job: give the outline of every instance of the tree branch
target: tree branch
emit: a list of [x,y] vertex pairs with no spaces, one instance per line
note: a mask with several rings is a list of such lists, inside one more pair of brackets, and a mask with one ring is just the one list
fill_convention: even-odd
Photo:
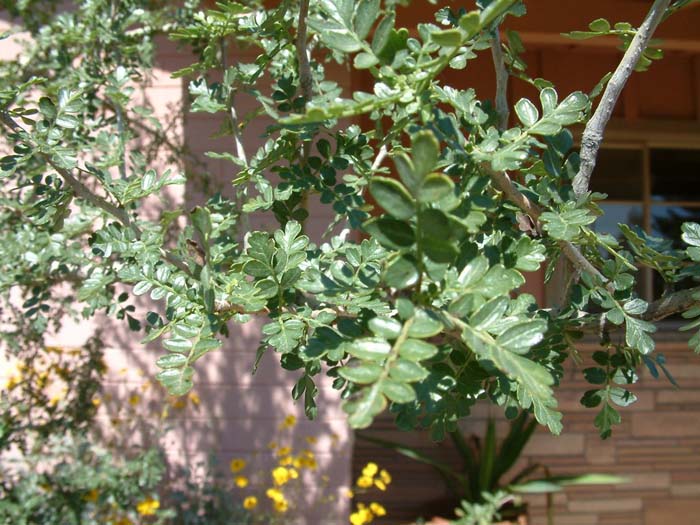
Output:
[[[507,96],[508,76],[501,47],[500,36],[497,27],[493,33],[491,44],[492,55],[496,76],[497,83],[495,100],[499,121],[499,128],[502,132],[508,127],[509,109]],[[488,168],[487,172],[497,187],[503,192],[507,199],[514,203],[531,218],[539,231],[538,219],[541,214],[541,210],[516,188],[507,174],[503,172],[498,172]],[[559,241],[563,253],[575,267],[595,276],[604,283],[608,281],[581,253],[570,241]]]
[[[296,49],[298,65],[298,71],[301,91],[304,99],[304,110],[313,95],[312,88],[312,77],[307,46],[307,21],[309,6],[309,0],[300,0],[299,7],[299,13],[296,38]],[[310,153],[310,142],[303,140],[301,149],[302,159],[302,165],[305,166]],[[308,191],[303,191],[301,198],[300,206],[305,210],[308,206]],[[302,229],[305,221],[301,221]]]
[[[512,202],[532,219],[539,232],[539,227],[538,220],[542,212],[537,205],[532,202],[516,188],[509,176],[505,173],[496,171],[486,164],[482,164],[482,168],[487,174],[498,189],[503,192],[506,198]],[[568,241],[558,241],[559,246],[566,257],[576,268],[592,275],[604,283],[609,283],[608,279],[584,257],[577,247]]]
[[[636,318],[649,322],[657,322],[673,315],[688,310],[692,305],[700,304],[700,300],[692,296],[700,294],[700,286],[691,288],[671,293],[655,301],[649,303],[647,310]],[[579,324],[574,329],[584,331],[599,331],[603,317],[600,314],[586,316],[574,321]],[[620,327],[607,323],[606,329],[611,330]]]
[[646,312],[640,316],[641,319],[650,322],[655,322],[675,314],[686,310],[694,304],[700,303],[700,301],[692,296],[700,294],[700,287],[694,287],[669,294],[649,304]]
[[591,176],[596,163],[597,154],[603,139],[604,132],[621,92],[647,46],[653,34],[667,10],[671,0],[655,0],[646,17],[629,46],[622,59],[608,83],[597,109],[587,124],[581,139],[580,160],[580,168],[573,181],[573,187],[575,195],[580,198],[588,192]]
[[[231,123],[233,137],[236,150],[236,156],[247,165],[247,157],[240,133],[239,126],[239,122],[235,105],[235,91],[232,86],[227,86],[229,93],[227,99],[227,103],[229,110],[229,116]],[[224,36],[221,41],[222,68],[222,72],[225,76],[227,68],[227,59],[228,47]]]
[[496,110],[499,118],[498,123],[498,128],[502,131],[507,129],[509,117],[509,106],[507,96],[508,80],[509,76],[507,71],[501,46],[500,34],[498,28],[495,28],[492,35],[491,48],[496,77],[496,91],[495,100]]
[[307,46],[307,21],[309,6],[309,0],[300,0],[298,24],[296,39],[296,47],[300,81],[300,85],[303,96],[305,100],[305,105],[312,99],[312,77]]
[[373,172],[379,169],[388,152],[386,145],[382,145],[379,150],[377,155],[371,167],[371,171]]

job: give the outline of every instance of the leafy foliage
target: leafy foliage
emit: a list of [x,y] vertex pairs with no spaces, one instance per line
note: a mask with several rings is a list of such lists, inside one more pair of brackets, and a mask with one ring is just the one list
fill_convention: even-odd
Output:
[[[270,348],[281,354],[282,366],[300,375],[291,396],[303,399],[309,417],[316,415],[317,375],[331,376],[353,427],[365,427],[388,406],[402,428],[429,427],[437,439],[454,429],[477,399],[487,397],[508,410],[524,408],[556,434],[563,428],[554,391],[580,331],[601,329],[602,346],[610,353],[608,331],[625,330],[624,341],[602,371],[587,375],[603,387],[583,398],[586,405],[603,406],[596,423],[605,436],[620,416],[612,406],[632,402],[626,389],[616,386],[613,369],[628,372],[643,362],[654,366],[653,321],[677,311],[697,319],[697,296],[661,311],[635,295],[637,266],[651,266],[670,286],[698,276],[698,225],[684,225],[685,251],[622,225],[623,243],[592,231],[601,194],[573,198],[572,182],[580,161],[569,127],[589,120],[593,100],[609,77],[592,93],[558,93],[550,81],[529,79],[521,59],[522,43],[512,31],[502,49],[511,74],[530,81],[539,91],[539,101],[520,99],[514,108],[517,124],[499,127],[504,109],[477,98],[474,90],[444,84],[441,72],[462,68],[494,44],[498,28],[526,10],[519,0],[479,1],[474,11],[440,9],[435,20],[410,29],[397,25],[396,2],[333,0],[283,2],[269,10],[254,2],[222,1],[203,11],[191,0],[176,8],[167,2],[89,0],[59,14],[51,9],[38,13],[30,0],[11,9],[32,40],[22,58],[1,64],[0,111],[9,152],[0,160],[0,265],[0,290],[24,341],[40,338],[66,315],[91,317],[100,311],[123,320],[147,342],[162,340],[158,379],[171,394],[183,395],[193,387],[198,362],[220,347],[234,324],[265,316],[258,356]],[[221,116],[220,136],[230,138],[230,149],[206,153],[233,169],[233,187],[219,194],[202,184],[203,204],[188,211],[156,201],[187,178],[159,167],[160,158],[200,165],[169,139],[167,131],[137,95],[153,68],[155,37],[163,33],[195,52],[196,61],[174,75],[188,78],[190,111]],[[546,266],[548,278],[563,255],[575,266],[563,301],[557,309],[546,308],[520,289],[529,273]],[[330,60],[364,71],[372,80],[372,91],[347,94],[325,71]],[[305,233],[312,195],[336,214],[322,242],[313,242]],[[597,19],[584,36],[616,33],[629,46],[635,29]],[[267,118],[262,144],[253,152],[242,131],[259,117]],[[230,63],[231,48],[253,45],[257,58]],[[129,300],[147,295],[160,305],[143,316]],[[249,229],[251,214],[263,215],[276,225],[269,229]],[[251,95],[249,113],[241,115],[238,94]],[[651,46],[638,66],[643,68],[660,54]],[[189,181],[207,181],[193,169]],[[676,1],[668,15],[683,7]]]

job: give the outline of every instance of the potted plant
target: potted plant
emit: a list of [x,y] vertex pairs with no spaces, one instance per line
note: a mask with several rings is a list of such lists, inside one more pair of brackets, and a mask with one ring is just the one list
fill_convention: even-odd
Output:
[[[537,424],[526,411],[511,421],[507,435],[500,443],[497,437],[495,420],[489,417],[483,439],[476,435],[465,436],[459,429],[447,433],[461,459],[461,466],[456,466],[442,462],[410,446],[362,434],[357,437],[391,449],[409,458],[430,465],[439,473],[449,493],[449,497],[429,504],[425,511],[430,514],[446,514],[461,506],[462,515],[470,509],[481,512],[485,506],[494,507],[503,523],[527,524],[527,507],[517,495],[523,494],[544,493],[549,495],[547,499],[548,520],[551,525],[553,509],[551,494],[571,485],[621,483],[624,478],[603,474],[589,474],[578,476],[550,476],[549,469],[538,463],[532,463],[508,476],[532,436]],[[544,477],[531,477],[538,471],[543,471]],[[442,521],[433,519],[435,525]]]

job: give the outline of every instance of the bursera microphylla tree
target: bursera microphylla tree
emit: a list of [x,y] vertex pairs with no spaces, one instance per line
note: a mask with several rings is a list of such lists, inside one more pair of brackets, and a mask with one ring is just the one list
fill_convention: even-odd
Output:
[[[12,153],[2,158],[2,291],[21,289],[25,301],[18,318],[35,340],[44,331],[55,304],[74,300],[58,297],[59,284],[69,282],[85,316],[103,310],[128,319],[132,330],[145,330],[144,341],[162,340],[158,379],[174,395],[186,394],[196,380],[195,364],[221,345],[233,323],[263,319],[259,356],[270,348],[280,353],[282,366],[300,376],[290,395],[304,399],[307,416],[314,417],[317,375],[332,376],[352,427],[363,428],[389,405],[401,428],[428,427],[436,439],[453,429],[479,398],[489,398],[511,414],[527,409],[555,434],[563,429],[554,391],[580,334],[591,330],[602,344],[585,376],[595,386],[583,396],[582,403],[600,410],[595,423],[604,437],[621,418],[615,407],[635,400],[629,389],[643,363],[654,369],[654,322],[679,312],[689,319],[700,315],[698,288],[681,289],[649,303],[635,295],[635,278],[641,265],[653,268],[669,285],[700,276],[700,225],[683,224],[684,250],[675,250],[624,224],[622,242],[592,230],[604,196],[588,190],[606,124],[628,77],[662,55],[649,41],[659,23],[691,3],[687,0],[655,0],[640,27],[598,19],[573,39],[616,34],[626,50],[618,67],[591,92],[558,93],[548,80],[530,78],[519,57],[523,46],[513,32],[501,43],[499,28],[507,26],[509,16],[526,16],[525,4],[515,0],[481,0],[467,8],[439,7],[434,21],[411,28],[396,27],[396,1],[362,0],[285,1],[270,9],[256,2],[219,2],[214,9],[199,11],[192,1],[177,9],[157,2],[85,0],[61,16],[35,9],[41,2],[26,1],[14,7],[38,44],[30,60],[2,64],[1,117]],[[232,137],[230,150],[207,153],[229,162],[235,198],[209,195],[206,204],[186,211],[187,225],[178,229],[180,210],[164,209],[158,220],[147,220],[141,210],[144,200],[185,179],[152,170],[147,158],[128,148],[132,139],[161,137],[130,88],[149,76],[154,35],[161,32],[196,51],[200,60],[174,75],[189,78],[190,111],[225,115],[222,133]],[[446,68],[463,69],[479,52],[492,54],[498,83],[492,102],[478,100],[474,91],[444,84],[439,77]],[[526,273],[543,268],[548,279],[559,261],[569,275],[561,304],[548,309],[520,290]],[[375,83],[372,92],[346,93],[324,74],[327,60],[368,71]],[[338,215],[323,244],[314,245],[304,233],[310,194]],[[131,294],[163,302],[163,315],[151,311],[141,320],[114,289],[117,283],[132,283]],[[522,99],[509,109],[505,88],[511,74],[539,89],[539,100]],[[253,151],[241,131],[260,114],[270,120],[264,145]],[[265,212],[280,224],[276,231],[246,231],[247,215]],[[259,54],[253,62],[231,62],[231,46],[255,46]],[[242,115],[236,101],[243,92],[257,101],[252,113]],[[585,124],[579,151],[568,127]],[[609,332],[625,331],[620,344],[610,344]]]

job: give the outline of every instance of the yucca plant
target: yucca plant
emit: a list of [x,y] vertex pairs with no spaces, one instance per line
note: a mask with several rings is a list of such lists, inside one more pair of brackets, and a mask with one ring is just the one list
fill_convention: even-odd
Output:
[[498,447],[495,420],[491,418],[487,421],[485,437],[475,435],[465,436],[459,429],[447,433],[462,460],[460,468],[443,462],[415,448],[403,444],[366,435],[361,435],[357,437],[391,449],[407,457],[431,466],[439,473],[451,495],[460,500],[479,503],[484,501],[483,494],[491,493],[519,484],[536,471],[542,468],[541,464],[533,463],[520,470],[505,482],[505,476],[514,466],[532,436],[537,424],[534,419],[530,419],[527,412],[523,412],[511,422],[508,433]]
[[[551,476],[548,468],[540,463],[531,463],[512,474],[508,475],[522,454],[537,425],[536,421],[530,418],[528,412],[523,412],[511,421],[508,433],[500,443],[497,437],[495,419],[488,418],[484,438],[472,434],[466,437],[459,429],[449,432],[449,436],[462,461],[459,467],[442,462],[415,448],[399,443],[366,435],[358,435],[358,437],[391,449],[409,458],[430,465],[439,473],[455,502],[466,502],[472,504],[484,504],[491,494],[502,492],[513,494],[554,493],[572,485],[601,484],[612,484],[624,482],[624,478],[605,474],[594,473],[576,476]],[[552,510],[551,498],[548,498],[547,507],[551,523]],[[531,477],[538,471],[545,474],[541,477]]]

